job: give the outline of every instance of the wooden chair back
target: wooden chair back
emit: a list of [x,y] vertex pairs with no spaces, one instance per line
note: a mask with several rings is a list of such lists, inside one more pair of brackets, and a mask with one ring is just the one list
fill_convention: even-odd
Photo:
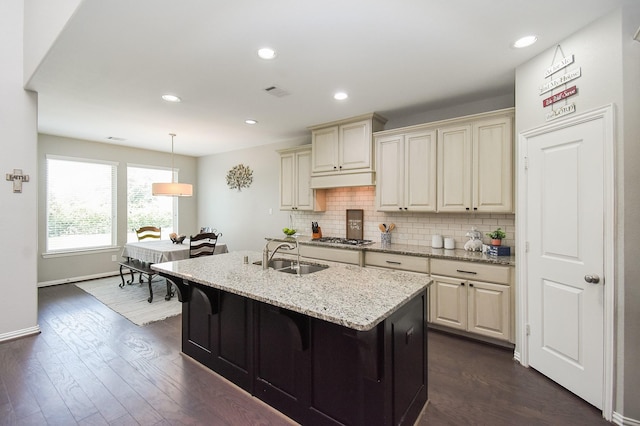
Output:
[[161,239],[161,228],[152,226],[144,226],[135,230],[138,240],[141,241],[147,239]]
[[189,257],[191,258],[210,255],[214,255],[215,248],[219,234],[213,233],[201,233],[194,236],[191,236],[190,239]]

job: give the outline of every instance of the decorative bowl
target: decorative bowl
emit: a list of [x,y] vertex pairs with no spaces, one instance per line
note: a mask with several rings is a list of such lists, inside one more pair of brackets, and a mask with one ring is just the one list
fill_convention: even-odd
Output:
[[174,235],[170,236],[171,241],[176,244],[182,244],[186,237],[186,235],[172,236]]
[[294,229],[290,229],[285,227],[285,228],[282,230],[285,235],[289,236],[293,236],[297,231]]

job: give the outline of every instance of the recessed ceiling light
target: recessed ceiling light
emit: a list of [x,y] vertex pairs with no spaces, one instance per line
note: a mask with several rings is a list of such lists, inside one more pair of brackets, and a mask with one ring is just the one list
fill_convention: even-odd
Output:
[[254,119],[246,119],[245,122],[246,124],[253,125],[258,123],[258,121]]
[[270,48],[266,47],[258,50],[258,56],[263,59],[269,60],[275,58],[276,54],[275,50],[274,50]]
[[537,36],[533,35],[529,35],[521,38],[517,40],[513,43],[513,47],[518,48],[522,48],[527,47],[533,44],[537,41]]
[[337,100],[344,100],[348,98],[348,94],[345,92],[336,92],[334,95],[334,99]]
[[162,99],[168,102],[181,102],[181,98],[177,96],[168,94],[164,94],[163,96],[162,94]]

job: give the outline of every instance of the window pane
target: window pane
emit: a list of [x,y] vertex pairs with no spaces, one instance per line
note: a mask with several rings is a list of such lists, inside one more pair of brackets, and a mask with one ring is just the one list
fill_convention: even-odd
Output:
[[116,166],[111,164],[95,163],[85,160],[72,160],[47,158],[47,251],[75,250],[89,248],[106,247],[115,245],[115,209],[116,205],[115,188]]
[[168,239],[169,234],[173,232],[174,208],[175,198],[164,196],[152,196],[152,189],[151,187],[153,182],[171,182],[172,178],[170,170],[128,166],[127,170],[128,218],[128,234],[127,241],[138,241],[134,231],[142,226],[154,226],[162,228],[162,239]]

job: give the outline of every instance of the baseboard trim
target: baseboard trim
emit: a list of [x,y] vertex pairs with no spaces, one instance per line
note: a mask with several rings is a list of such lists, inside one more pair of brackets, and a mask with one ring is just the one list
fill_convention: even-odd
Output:
[[20,330],[16,330],[8,333],[0,334],[0,342],[4,342],[40,333],[41,331],[38,324],[35,326]]
[[102,278],[119,275],[119,271],[117,270],[115,271],[102,273],[82,276],[66,278],[61,279],[42,282],[38,282],[37,287],[45,287],[57,285],[77,282],[89,280],[94,279]]
[[620,414],[614,411],[613,414],[612,418],[612,422],[617,425],[624,426],[640,426],[640,421],[635,419],[627,418]]

